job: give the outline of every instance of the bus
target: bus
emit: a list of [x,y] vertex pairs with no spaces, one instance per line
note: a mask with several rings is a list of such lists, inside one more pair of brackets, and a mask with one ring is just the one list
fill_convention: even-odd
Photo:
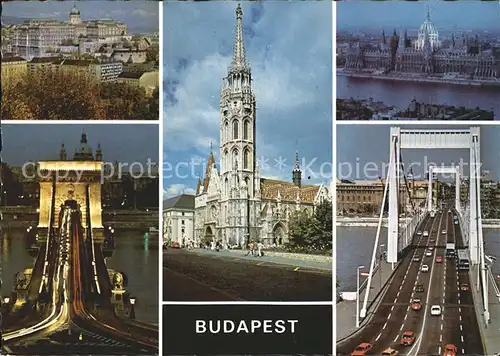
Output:
[[469,257],[467,251],[462,249],[463,250],[457,250],[457,265],[459,270],[469,270]]

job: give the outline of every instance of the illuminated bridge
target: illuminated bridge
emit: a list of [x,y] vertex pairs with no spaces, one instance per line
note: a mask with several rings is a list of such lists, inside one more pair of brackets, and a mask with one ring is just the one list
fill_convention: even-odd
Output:
[[[383,198],[382,207],[388,206],[388,234],[385,254],[387,262],[392,265],[392,274],[378,296],[369,303],[369,296],[377,267],[377,258],[383,214],[381,210],[371,261],[366,267],[360,266],[357,271],[367,268],[361,275],[366,275],[366,287],[363,292],[357,291],[361,324],[357,330],[337,343],[337,354],[346,355],[379,355],[389,348],[406,355],[441,355],[450,350],[446,355],[462,354],[475,355],[493,354],[487,335],[487,330],[492,328],[492,316],[497,320],[500,316],[490,312],[490,308],[497,308],[499,300],[490,296],[500,296],[490,268],[495,258],[485,254],[482,227],[480,192],[480,130],[476,127],[458,130],[412,130],[393,127],[391,131],[389,165]],[[419,206],[410,201],[412,217],[400,222],[400,192],[405,190],[406,176],[402,162],[402,149],[466,149],[470,151],[470,169],[468,177],[460,177],[460,167],[428,167],[429,175],[428,194],[426,203]],[[436,174],[455,174],[455,198],[447,201],[438,201],[432,182]],[[401,341],[405,332],[409,332],[410,345],[403,345]],[[461,200],[461,185],[468,190],[467,201]]]
[[30,277],[20,274],[18,281],[19,289],[16,303],[32,306],[38,318],[24,318],[9,326],[5,325],[3,338],[5,350],[9,353],[22,354],[134,354],[158,354],[158,328],[121,317],[116,311],[127,302],[123,274],[107,269],[103,252],[105,233],[102,223],[101,198],[101,161],[46,161],[38,163],[41,175],[39,224],[35,232],[28,229],[28,233],[36,233],[37,255]]

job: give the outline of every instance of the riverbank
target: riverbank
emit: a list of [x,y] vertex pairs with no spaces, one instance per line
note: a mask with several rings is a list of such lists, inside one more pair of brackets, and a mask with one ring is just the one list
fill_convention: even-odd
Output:
[[[373,217],[357,217],[353,218],[347,217],[341,217],[337,216],[336,221],[336,226],[341,227],[378,227],[379,218]],[[500,229],[500,219],[482,219],[483,228],[492,229]],[[383,217],[382,222],[382,226],[387,228],[388,219]]]
[[393,81],[410,82],[434,84],[445,84],[469,86],[475,87],[496,88],[500,89],[500,80],[486,80],[474,79],[448,78],[426,77],[398,76],[378,74],[354,72],[347,72],[342,69],[337,69],[337,75],[355,78],[365,79],[384,80]]

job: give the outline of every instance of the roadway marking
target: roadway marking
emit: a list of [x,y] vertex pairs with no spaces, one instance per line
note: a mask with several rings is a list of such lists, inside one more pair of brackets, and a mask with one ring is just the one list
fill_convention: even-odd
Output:
[[386,328],[387,324],[387,322],[386,322],[383,327],[382,330],[384,330]]
[[404,320],[406,320],[408,316],[408,314],[405,314]]
[[463,327],[461,323],[460,326],[459,325],[461,332],[463,329]]
[[459,319],[461,322],[462,320],[462,316],[460,314]]
[[396,335],[396,336],[393,342],[396,342],[399,336],[400,335]]
[[462,350],[462,354],[465,354],[465,351],[463,347]]
[[257,263],[257,266],[260,266],[264,264],[266,262],[261,262]]
[[461,335],[461,341],[463,344],[464,340],[463,335]]
[[375,340],[376,341],[378,341],[381,336],[381,334],[380,332]]
[[389,319],[390,319],[392,313],[389,313],[388,317],[386,318]]
[[441,343],[443,339],[443,335],[441,333],[440,337],[440,341]]
[[391,308],[391,312],[392,312],[394,308],[394,304]]
[[441,324],[440,327],[441,330],[443,330],[443,324]]
[[398,298],[395,298],[393,303],[396,303]]
[[400,331],[403,329],[404,325],[403,323],[400,328]]
[[441,346],[439,346],[438,350],[438,354],[441,355]]
[[296,267],[296,269],[295,267],[293,271],[295,271],[295,272],[299,270],[300,268],[301,267]]

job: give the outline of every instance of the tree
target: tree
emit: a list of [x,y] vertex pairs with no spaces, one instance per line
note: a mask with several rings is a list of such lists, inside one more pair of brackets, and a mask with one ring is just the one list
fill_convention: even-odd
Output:
[[332,215],[333,211],[331,202],[325,200],[315,207],[314,215],[310,216],[304,211],[298,211],[292,214],[289,224],[290,247],[308,247],[317,250],[327,250],[332,248],[332,223],[333,219]]

